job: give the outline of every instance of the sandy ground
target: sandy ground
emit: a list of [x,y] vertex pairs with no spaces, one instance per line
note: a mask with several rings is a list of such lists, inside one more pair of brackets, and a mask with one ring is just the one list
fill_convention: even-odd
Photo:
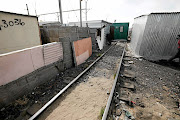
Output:
[[118,44],[99,61],[89,72],[81,78],[80,83],[76,83],[76,84],[66,91],[66,93],[62,96],[45,111],[39,118],[39,120],[45,120],[43,119],[50,120],[95,120],[99,119],[100,112],[102,108],[106,106],[109,95],[106,93],[109,93],[112,87],[113,82],[114,78],[114,74],[116,73],[117,68],[122,52],[122,47]]
[[[95,78],[90,78],[89,77],[88,82],[79,84],[69,95],[67,95],[65,99],[61,102],[56,102],[56,106],[58,103],[58,106],[49,114],[47,118],[45,118],[46,120],[89,120],[95,120],[97,119],[99,114],[102,107],[105,106],[108,98],[107,91],[109,91],[111,89],[113,80],[113,77],[110,78],[112,79],[108,79],[104,77],[98,78],[100,77],[93,77]],[[45,119],[43,117],[40,119]]]

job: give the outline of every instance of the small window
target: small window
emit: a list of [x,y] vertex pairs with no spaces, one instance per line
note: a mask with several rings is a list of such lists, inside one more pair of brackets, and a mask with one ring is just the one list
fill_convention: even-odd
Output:
[[120,32],[123,32],[123,26],[120,27]]

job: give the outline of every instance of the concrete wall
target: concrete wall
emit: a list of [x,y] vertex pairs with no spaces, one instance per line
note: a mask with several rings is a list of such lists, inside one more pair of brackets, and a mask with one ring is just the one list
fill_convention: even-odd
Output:
[[1,90],[0,99],[0,108],[6,105],[7,105],[19,97],[30,92],[36,87],[50,80],[55,78],[57,74],[61,71],[63,71],[63,67],[62,69],[63,64],[62,61],[58,61],[54,63],[43,67],[36,70],[24,76],[20,77],[20,78],[9,83],[5,85],[0,86],[0,92]]
[[68,38],[60,38],[60,42],[62,42],[63,50],[63,60],[64,68],[66,69],[70,68],[74,66],[73,58],[72,45],[72,41],[71,43],[70,38],[66,37]]
[[66,26],[50,25],[44,25],[41,30],[43,41],[48,42],[59,42],[59,38],[68,38],[66,37],[70,38],[70,41],[74,41],[85,38],[89,37],[89,28],[84,27],[82,28],[74,26],[75,27]]
[[0,92],[1,90],[0,99],[0,107],[7,104],[15,99],[20,96],[31,90],[35,87],[51,79],[56,76],[59,72],[64,70],[63,60],[63,56],[62,43],[51,43],[46,45],[42,45],[30,48],[12,52],[5,54],[0,55],[0,85]]
[[19,78],[32,72],[42,67],[53,63],[60,60],[63,60],[63,56],[62,43],[49,43],[51,44],[42,45],[30,48],[12,52],[5,54],[1,54],[0,57],[0,79],[0,86],[8,83]]
[[13,51],[31,47],[36,46],[41,44],[39,28],[38,24],[37,17],[33,17],[20,15],[11,13],[1,12],[0,13],[0,50],[0,54],[7,53]]
[[74,55],[74,61],[76,65],[80,65],[81,64],[86,60],[92,55],[92,43],[91,38],[86,38],[81,40],[75,41],[73,43],[73,49],[74,53],[73,51]]

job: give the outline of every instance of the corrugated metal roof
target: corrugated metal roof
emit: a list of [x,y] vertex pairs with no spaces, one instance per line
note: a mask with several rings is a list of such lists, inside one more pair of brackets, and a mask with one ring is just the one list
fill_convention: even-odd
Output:
[[180,14],[180,12],[154,12],[156,13],[151,13],[143,15],[141,15],[137,17],[133,18],[135,19],[140,17],[147,16],[153,14]]

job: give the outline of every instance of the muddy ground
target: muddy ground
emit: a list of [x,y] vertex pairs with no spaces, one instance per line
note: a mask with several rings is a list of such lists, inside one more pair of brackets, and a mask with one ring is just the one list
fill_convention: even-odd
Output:
[[109,119],[126,120],[132,119],[141,120],[180,120],[180,111],[179,107],[180,93],[180,68],[177,63],[155,62],[151,62],[141,58],[134,58],[129,54],[125,57],[124,64],[125,64],[121,72],[121,76],[119,78],[111,107],[109,114]]
[[105,46],[103,50],[99,51],[100,50],[93,50],[93,53],[91,57],[84,63],[76,67],[71,68],[64,71],[59,74],[57,74],[56,78],[49,81],[35,88],[34,89],[33,91],[19,98],[7,106],[1,108],[0,113],[0,120],[14,120],[14,119],[18,120],[27,119],[31,116],[36,112],[46,103],[54,96],[63,88],[69,83],[78,75],[85,69],[105,51],[111,46]]

